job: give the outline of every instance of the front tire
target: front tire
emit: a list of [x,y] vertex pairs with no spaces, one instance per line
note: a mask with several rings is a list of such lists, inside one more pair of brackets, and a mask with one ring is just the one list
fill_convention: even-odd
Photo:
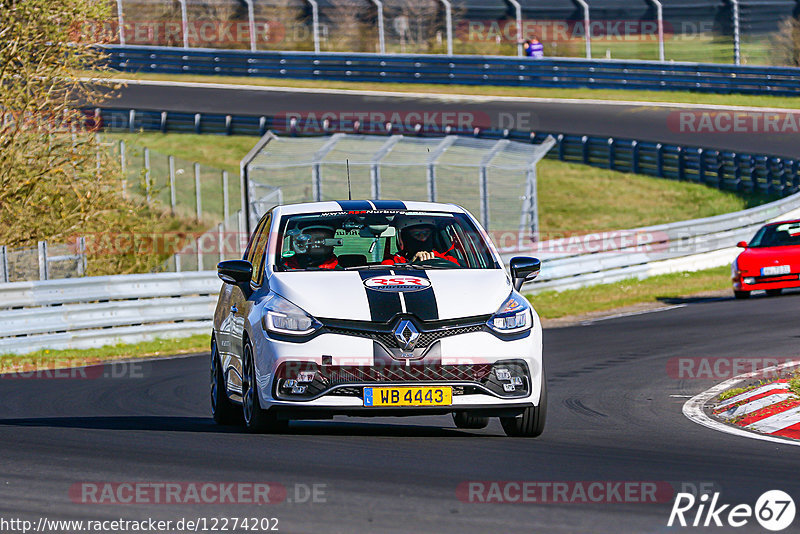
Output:
[[275,415],[261,408],[255,377],[255,370],[252,346],[248,339],[244,345],[242,383],[242,413],[246,429],[252,433],[273,433],[288,430],[288,420],[278,420]]
[[747,299],[750,298],[750,291],[738,291],[734,290],[734,295],[736,299],[741,300]]
[[489,425],[489,417],[476,416],[464,411],[454,412],[452,417],[457,428],[462,429],[482,429]]
[[236,425],[241,424],[241,411],[228,398],[222,365],[217,350],[216,340],[212,338],[211,351],[210,390],[211,410],[212,416],[215,422],[220,425]]
[[547,395],[546,380],[544,372],[542,370],[542,383],[539,404],[525,409],[521,416],[510,418],[501,417],[500,422],[507,436],[512,437],[519,437],[534,438],[540,436],[544,429],[546,419],[547,403]]

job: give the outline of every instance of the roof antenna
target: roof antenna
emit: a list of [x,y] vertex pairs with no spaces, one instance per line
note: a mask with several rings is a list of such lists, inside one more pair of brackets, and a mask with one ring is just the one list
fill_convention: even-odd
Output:
[[348,187],[348,194],[349,200],[352,200],[352,195],[350,177],[350,170],[349,159],[347,159],[346,162],[347,173]]

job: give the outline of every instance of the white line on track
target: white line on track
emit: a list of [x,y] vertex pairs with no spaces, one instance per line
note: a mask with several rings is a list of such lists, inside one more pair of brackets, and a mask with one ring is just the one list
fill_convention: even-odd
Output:
[[765,372],[773,370],[778,371],[790,367],[796,367],[800,362],[795,361],[785,363],[774,367],[745,374],[735,377],[713,387],[695,396],[685,403],[682,410],[683,414],[690,420],[700,425],[722,432],[748,438],[787,445],[800,446],[800,441],[766,435],[759,434],[722,423],[709,417],[703,410],[704,405],[713,398],[742,381],[760,375]]
[[[131,85],[150,86],[219,89],[273,92],[288,92],[318,94],[335,94],[361,96],[424,99],[444,101],[484,103],[491,102],[541,103],[558,104],[620,106],[645,106],[672,109],[689,109],[764,112],[790,112],[789,108],[754,107],[672,102],[631,101],[592,99],[525,97],[431,93],[422,93],[389,91],[307,88],[202,82],[193,82],[150,80],[140,80],[120,78],[114,78],[113,81]],[[80,79],[85,82],[97,81],[97,79],[88,77]]]
[[685,307],[688,306],[685,304],[663,307],[647,310],[632,312],[622,313],[590,320],[584,321],[579,324],[582,326],[589,326],[595,323],[614,319],[637,316],[668,311]]

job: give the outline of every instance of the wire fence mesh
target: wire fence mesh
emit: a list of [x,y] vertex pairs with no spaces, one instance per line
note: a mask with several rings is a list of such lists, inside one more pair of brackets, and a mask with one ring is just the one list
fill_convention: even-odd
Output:
[[459,204],[475,214],[487,230],[500,233],[511,232],[520,239],[536,235],[538,231],[536,192],[536,165],[556,143],[552,138],[535,145],[505,140],[493,140],[454,136],[421,138],[417,137],[340,134],[325,137],[283,138],[268,134],[268,141],[245,166],[250,203],[249,212],[251,229],[262,215],[272,207],[284,203],[341,200],[351,197],[380,200],[433,201]]
[[516,55],[522,51],[519,40],[538,38],[548,57],[585,57],[590,52],[593,58],[659,60],[662,41],[665,61],[734,62],[737,29],[742,63],[791,65],[798,46],[796,32],[786,24],[797,16],[796,0],[763,0],[734,3],[717,0],[696,0],[692,2],[662,2],[660,25],[657,6],[652,0],[593,0],[587,13],[571,0],[539,2],[520,0],[520,11],[509,0],[382,0],[118,0],[113,19],[98,28],[117,37],[120,44],[256,50],[367,52],[375,53]]

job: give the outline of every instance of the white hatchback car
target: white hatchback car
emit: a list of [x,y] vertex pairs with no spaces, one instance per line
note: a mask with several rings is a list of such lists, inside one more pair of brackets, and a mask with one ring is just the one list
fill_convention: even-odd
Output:
[[491,417],[499,417],[507,435],[537,437],[544,429],[547,399],[542,358],[542,328],[536,313],[518,289],[538,274],[541,262],[533,258],[513,258],[508,275],[497,251],[475,218],[459,206],[432,203],[389,201],[341,201],[278,206],[263,216],[251,238],[243,259],[219,263],[218,269],[223,285],[215,313],[211,360],[211,397],[214,420],[224,425],[242,421],[251,431],[278,431],[294,419],[322,419],[340,415],[363,416],[451,414],[459,428],[484,428]]

